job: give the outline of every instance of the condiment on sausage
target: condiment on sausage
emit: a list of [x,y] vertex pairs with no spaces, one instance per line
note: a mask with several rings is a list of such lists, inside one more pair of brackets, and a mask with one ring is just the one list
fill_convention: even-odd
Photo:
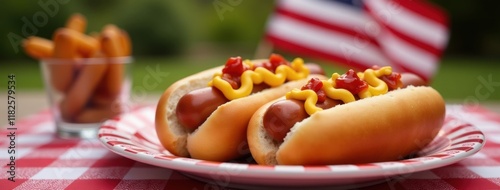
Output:
[[[277,142],[281,143],[286,135],[290,130],[294,124],[301,121],[309,116],[305,110],[304,105],[302,101],[294,100],[283,100],[277,102],[270,106],[264,115],[263,120],[263,124],[264,128],[271,137]],[[326,109],[333,107],[343,102],[334,99],[328,98],[322,89],[321,89],[323,85],[320,79],[312,78],[308,83],[301,88],[301,90],[307,90],[307,89],[315,91],[318,96],[318,100],[316,106]]]
[[346,89],[354,95],[358,94],[362,91],[367,90],[368,86],[367,82],[361,80],[354,70],[350,69],[346,73],[335,80],[336,84],[336,88]]
[[[305,109],[303,101],[292,99],[287,99],[278,101],[272,104],[265,113],[263,117],[263,126],[267,133],[275,142],[282,143],[286,135],[295,124],[310,116],[308,115]],[[409,73],[399,74],[401,73],[392,72],[391,74],[378,77],[387,84],[389,90],[393,90],[411,85],[418,86],[425,85],[425,81],[416,75]],[[361,79],[353,70],[349,70],[343,75],[335,79],[336,87],[348,90],[355,95],[367,89],[368,87],[367,83]],[[316,106],[322,109],[327,109],[345,103],[339,100],[335,100],[326,96],[324,91],[322,89],[324,84],[318,79],[313,78],[300,90],[313,90],[317,96]],[[360,99],[357,95],[355,99]]]
[[[191,132],[198,128],[217,108],[230,100],[218,89],[214,86],[192,91],[186,94],[179,100],[176,110],[176,115],[180,124],[185,127],[187,131]],[[228,59],[224,68],[222,69],[221,78],[228,83],[233,89],[237,89],[242,86],[241,77],[244,72],[248,70],[254,70],[260,67],[264,68],[274,73],[280,65],[284,65],[289,66],[290,64],[282,57],[276,54],[272,54],[268,61],[259,62],[250,64],[243,61],[241,57],[232,57]],[[272,87],[264,82],[257,84],[253,85],[251,93],[256,93]],[[311,68],[313,74],[325,72],[316,64],[303,64],[307,69]]]

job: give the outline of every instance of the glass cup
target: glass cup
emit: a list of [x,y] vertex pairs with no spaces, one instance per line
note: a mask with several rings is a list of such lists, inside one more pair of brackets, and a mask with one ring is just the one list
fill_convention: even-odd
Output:
[[64,138],[96,138],[98,129],[104,121],[127,111],[130,103],[131,80],[129,75],[132,57],[108,57],[104,58],[88,58],[66,59],[47,59],[41,60],[40,65],[47,95],[49,99],[49,104],[55,121],[57,136]]

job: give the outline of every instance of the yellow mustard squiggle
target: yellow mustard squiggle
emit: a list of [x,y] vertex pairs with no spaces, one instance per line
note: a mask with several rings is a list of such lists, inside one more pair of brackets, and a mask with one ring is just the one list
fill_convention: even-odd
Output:
[[[226,81],[222,79],[222,73],[220,72],[215,74],[212,80],[208,85],[215,87],[222,91],[222,92],[227,99],[232,100],[244,97],[250,95],[253,89],[253,84],[259,84],[263,82],[273,87],[279,86],[286,82],[286,80],[297,80],[305,78],[309,75],[309,70],[304,64],[303,59],[299,58],[295,58],[292,62],[290,66],[285,65],[281,65],[277,67],[275,73],[272,72],[264,68],[259,67],[254,70],[248,70],[244,71],[241,77],[241,86],[237,89],[233,89],[231,85]],[[253,63],[249,60],[245,60],[244,63],[252,67],[253,67]]]
[[[369,69],[366,70],[362,73],[356,73],[360,78],[368,83],[368,88],[357,94],[361,99],[388,93],[388,85],[382,80],[378,78],[380,77],[392,74],[392,69],[389,65],[381,68],[377,70]],[[334,73],[330,79],[326,80],[322,80],[323,85],[322,89],[329,98],[336,100],[340,100],[346,103],[352,102],[356,100],[353,94],[349,91],[345,89],[336,88],[335,80],[341,76],[337,73]],[[316,106],[318,97],[316,93],[312,90],[304,90],[294,89],[285,95],[287,99],[305,100],[304,105],[306,112],[311,115],[323,109]]]
[[[264,78],[264,82],[272,87],[275,87],[283,84],[287,79],[290,80],[297,80],[305,78],[309,75],[309,70],[306,70],[303,72],[297,72],[291,67],[283,65],[279,65],[276,69],[275,73],[272,72],[264,68],[260,67],[256,68],[254,72],[258,73],[259,74]],[[299,64],[303,65],[303,60],[300,60],[300,62],[294,62],[293,66],[298,63]],[[299,71],[300,71],[301,67],[298,68]]]
[[333,73],[331,78],[326,81],[322,81],[323,85],[322,89],[329,98],[343,101],[345,103],[356,101],[354,95],[347,90],[345,89],[335,88],[336,86],[335,80],[341,76],[337,73]]
[[388,92],[388,85],[382,80],[378,78],[385,75],[389,75],[392,73],[392,69],[390,66],[386,66],[381,68],[377,70],[369,69],[365,70],[362,77],[360,77],[360,78],[368,83],[368,88],[358,94],[361,99],[379,95],[384,94]]
[[287,92],[286,97],[288,99],[293,99],[305,101],[304,103],[304,107],[306,111],[309,115],[311,115],[316,112],[321,110],[323,109],[316,106],[316,105],[318,98],[315,91],[311,90],[304,90],[294,89],[291,91]]
[[240,88],[236,89],[233,89],[230,83],[226,81],[221,78],[221,73],[217,74],[209,84],[209,86],[214,86],[223,92],[224,96],[228,99],[231,100],[236,99],[242,97],[242,95],[251,93],[253,89],[253,84],[259,84],[263,81],[262,76],[254,72],[251,72],[251,70],[244,71],[241,77],[241,84]]
[[247,65],[249,68],[253,68],[254,66],[253,62],[247,59],[243,61],[243,64]]

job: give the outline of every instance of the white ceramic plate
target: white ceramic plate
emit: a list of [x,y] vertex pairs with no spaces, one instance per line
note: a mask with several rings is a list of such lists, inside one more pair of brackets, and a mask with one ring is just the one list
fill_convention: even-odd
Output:
[[141,162],[178,171],[190,177],[223,187],[258,188],[269,186],[292,187],[303,186],[314,187],[329,186],[353,188],[387,181],[403,177],[415,172],[427,170],[452,164],[476,153],[484,146],[485,140],[483,133],[476,127],[461,120],[453,115],[461,113],[456,111],[448,112],[444,126],[434,141],[418,153],[418,157],[397,161],[350,165],[330,165],[309,167],[301,166],[262,166],[244,162],[214,162],[174,156],[162,147],[157,138],[154,126],[155,106],[146,106],[111,120],[106,121],[101,127],[98,133],[100,141],[110,150],[125,157]]

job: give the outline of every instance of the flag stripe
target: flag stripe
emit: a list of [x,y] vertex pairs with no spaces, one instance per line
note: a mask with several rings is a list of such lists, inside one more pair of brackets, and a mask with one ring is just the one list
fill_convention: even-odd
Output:
[[420,0],[416,1],[406,0],[394,0],[395,2],[409,10],[410,10],[416,13],[421,13],[418,15],[425,17],[434,21],[441,24],[441,25],[448,26],[448,20],[445,11],[436,6],[433,5],[425,1]]
[[391,60],[407,70],[420,76],[427,80],[429,79],[429,76],[432,76],[437,67],[436,66],[437,58],[433,55],[429,53],[415,47],[401,40],[398,40],[396,36],[390,34],[390,33],[386,33],[379,38],[385,43],[381,45]]
[[288,9],[278,8],[277,13],[278,14],[291,18],[320,27],[338,32],[348,35],[356,36],[368,42],[368,43],[377,44],[376,40],[373,39],[362,33],[346,27],[341,25],[328,23],[326,22],[309,17],[301,15],[299,13],[287,10]]
[[297,14],[301,15],[330,24],[343,26],[344,28],[355,29],[358,27],[362,27],[365,23],[371,19],[361,10],[363,9],[353,8],[347,5],[334,2],[330,1],[315,1],[311,3],[311,1],[297,0],[283,0],[278,2],[278,9],[288,10]]
[[[336,62],[345,62],[345,60],[340,56],[316,49],[309,48],[289,41],[287,40],[283,40],[282,38],[274,36],[270,34],[269,34],[265,37],[269,40],[274,42],[274,45],[278,46],[283,47],[282,49],[292,53],[302,54],[306,54],[310,56],[316,57],[320,57],[326,59]],[[362,70],[367,67],[366,66],[354,60],[350,62],[350,66],[358,70]]]
[[[278,14],[273,17],[273,21],[268,28],[268,34],[277,38],[291,42],[312,49],[332,54],[347,63],[355,62],[368,67],[375,64],[378,65],[387,65],[389,60],[381,53],[379,47],[369,43],[353,43],[356,39],[352,36],[337,32],[333,32],[317,26],[302,22]],[[302,37],[305,35],[309,36],[306,38]]]
[[449,34],[446,14],[437,8],[422,1],[394,0],[312,0],[308,1],[298,0],[279,0],[277,5],[276,12],[270,17],[265,37],[276,47],[299,54],[327,59],[352,67],[365,69],[375,65],[391,65],[396,72],[412,72],[429,81],[437,71],[439,59],[448,41]]
[[399,39],[407,42],[419,48],[429,52],[430,53],[438,57],[441,56],[442,53],[441,48],[437,48],[428,44],[411,37],[391,27],[386,27],[387,31],[391,33],[398,37]]
[[438,49],[442,49],[447,41],[447,33],[446,28],[442,25],[417,14],[401,6],[395,5],[386,0],[380,0],[376,1],[365,1],[368,10],[375,19],[386,26],[418,40]]

